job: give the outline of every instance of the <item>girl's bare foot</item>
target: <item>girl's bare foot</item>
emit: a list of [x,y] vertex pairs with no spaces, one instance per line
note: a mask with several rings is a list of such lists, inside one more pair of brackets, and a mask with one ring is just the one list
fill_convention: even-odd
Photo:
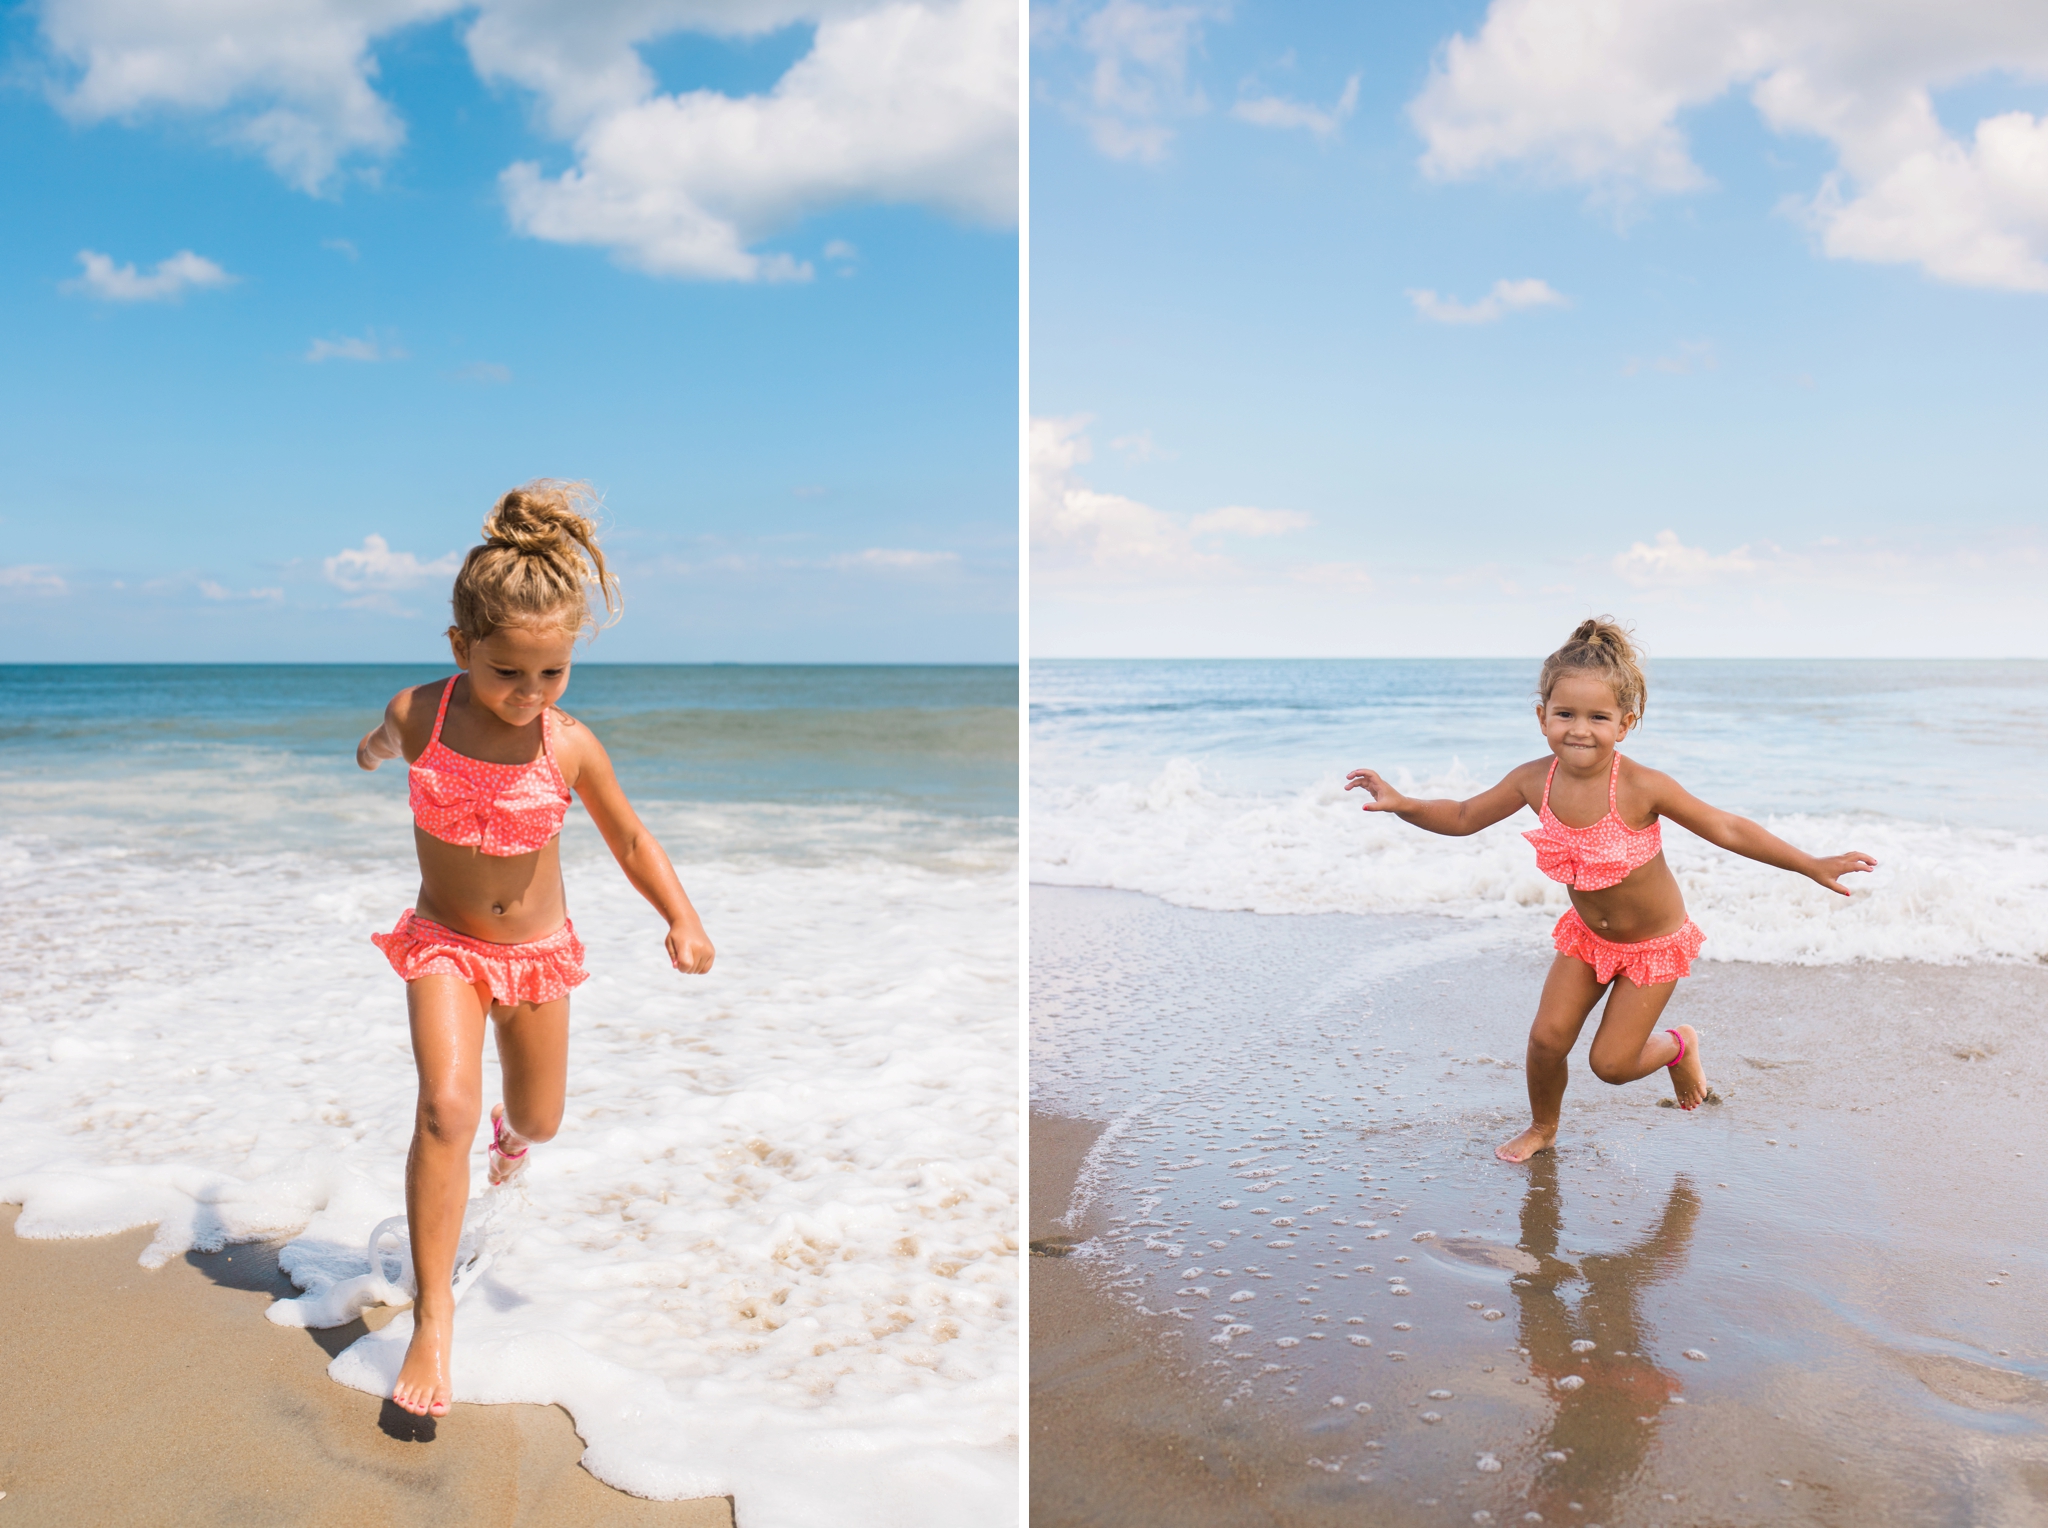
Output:
[[1684,1059],[1669,1067],[1676,1102],[1681,1109],[1691,1110],[1704,1102],[1711,1093],[1700,1057],[1698,1039],[1692,1025],[1675,1026],[1677,1034],[1683,1037]]
[[1558,1127],[1543,1128],[1533,1124],[1514,1139],[1496,1148],[1496,1157],[1504,1162],[1520,1163],[1553,1146]]
[[500,1103],[493,1106],[490,1112],[494,1136],[487,1150],[489,1184],[493,1187],[499,1186],[516,1175],[524,1168],[530,1145],[504,1123],[504,1105]]
[[405,1411],[422,1416],[447,1415],[452,1398],[449,1357],[452,1334],[452,1318],[426,1317],[414,1306],[415,1329],[393,1392],[392,1400]]

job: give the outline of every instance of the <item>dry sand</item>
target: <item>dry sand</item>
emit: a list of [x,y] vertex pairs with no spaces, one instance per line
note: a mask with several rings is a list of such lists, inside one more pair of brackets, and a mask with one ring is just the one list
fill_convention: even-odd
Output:
[[[1448,920],[1259,917],[1178,909],[1142,896],[1033,887],[1032,1240],[1083,1239],[1078,1256],[1032,1258],[1032,1499],[1034,1528],[1097,1528],[1522,1523],[1633,1525],[1901,1523],[2036,1528],[2048,1523],[2048,1136],[2038,1103],[2048,1084],[2039,1031],[2048,978],[2040,967],[1773,967],[1703,964],[1670,1019],[1698,1024],[1724,1105],[1689,1115],[1661,1107],[1658,1081],[1606,1089],[1577,1066],[1561,1148],[1522,1168],[1494,1163],[1489,1148],[1525,1119],[1517,1057],[1545,952],[1480,951]],[[1058,1224],[1078,1172],[1089,1180],[1078,1227]]]
[[447,1417],[427,1423],[326,1377],[327,1361],[365,1331],[360,1323],[316,1333],[272,1325],[262,1315],[270,1300],[297,1292],[277,1270],[274,1250],[252,1245],[185,1257],[153,1272],[137,1264],[148,1229],[88,1240],[26,1241],[12,1234],[18,1208],[0,1205],[0,1296],[8,1313],[0,1343],[0,1524],[57,1528],[234,1524],[239,1528],[460,1528],[507,1525],[559,1528],[733,1528],[731,1501],[649,1502],[614,1491],[579,1468],[582,1445],[561,1408],[459,1405]]

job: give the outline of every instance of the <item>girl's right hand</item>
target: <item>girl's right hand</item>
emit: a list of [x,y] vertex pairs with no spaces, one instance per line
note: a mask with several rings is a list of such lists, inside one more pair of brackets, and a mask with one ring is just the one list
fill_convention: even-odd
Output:
[[1846,897],[1852,895],[1851,890],[1840,884],[1839,877],[1850,873],[1869,872],[1876,868],[1877,862],[1865,853],[1853,852],[1817,859],[1814,866],[1806,873],[1819,884]]
[[1349,773],[1345,790],[1364,789],[1371,799],[1361,809],[1368,812],[1381,811],[1398,811],[1408,804],[1405,798],[1373,770],[1361,768]]

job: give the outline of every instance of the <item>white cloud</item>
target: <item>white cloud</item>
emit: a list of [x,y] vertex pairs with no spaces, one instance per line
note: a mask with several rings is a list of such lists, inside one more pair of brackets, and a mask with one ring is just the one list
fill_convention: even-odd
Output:
[[1232,106],[1231,115],[1236,119],[1258,126],[1282,129],[1304,129],[1318,137],[1331,138],[1356,109],[1361,76],[1353,74],[1332,109],[1325,109],[1275,96],[1243,96]]
[[1085,432],[1090,420],[1086,415],[1063,418],[1033,418],[1030,429],[1030,530],[1033,577],[1085,571],[1120,573],[1187,573],[1224,571],[1229,565],[1222,557],[1194,552],[1187,530],[1166,513],[1125,497],[1096,492],[1078,479],[1075,469],[1092,459],[1092,446]]
[[2015,111],[1978,122],[1969,148],[1948,139],[1910,155],[1878,177],[1861,196],[1844,196],[1842,175],[1830,175],[1806,209],[1828,255],[1881,263],[1916,263],[1939,279],[1962,285],[2048,292],[2048,120]]
[[462,380],[491,384],[509,384],[514,377],[510,367],[501,363],[478,361],[459,367],[455,375]]
[[359,362],[376,362],[407,358],[404,350],[380,341],[371,334],[361,337],[315,338],[303,358],[307,363],[320,363],[335,359]]
[[158,263],[149,274],[141,274],[134,263],[116,266],[111,256],[87,249],[79,251],[77,258],[82,268],[82,276],[62,283],[62,289],[109,301],[127,302],[176,300],[188,290],[229,286],[239,280],[214,262],[185,249]]
[[208,600],[223,602],[243,600],[282,604],[284,597],[282,587],[251,588],[245,591],[235,591],[211,580],[199,580],[198,587],[200,593]]
[[924,573],[953,570],[959,563],[959,555],[954,552],[872,548],[853,553],[841,554],[831,559],[831,566],[845,570],[908,573]]
[[422,562],[411,552],[393,552],[382,535],[368,534],[359,548],[348,548],[324,560],[324,574],[329,583],[348,592],[405,588],[427,579],[452,576],[461,567],[462,555],[453,551],[431,562]]
[[1171,122],[1207,111],[1207,97],[1187,79],[1190,55],[1201,48],[1203,26],[1218,10],[1209,5],[1149,5],[1137,0],[1109,0],[1100,6],[1052,5],[1037,12],[1034,25],[1042,40],[1076,48],[1086,59],[1086,83],[1062,101],[1063,109],[1087,128],[1097,149],[1110,158],[1156,163],[1164,158],[1175,134]]
[[1051,583],[1070,578],[1109,582],[1205,580],[1246,574],[1233,559],[1195,543],[1217,536],[1266,537],[1301,529],[1312,523],[1308,515],[1230,505],[1185,520],[1126,496],[1099,492],[1080,479],[1078,469],[1093,458],[1086,415],[1063,418],[1035,418],[1031,425],[1030,535],[1033,573]]
[[1267,510],[1242,506],[1228,506],[1196,515],[1189,523],[1190,534],[1198,536],[1226,534],[1254,537],[1268,537],[1306,528],[1314,522],[1309,515],[1293,511]]
[[576,135],[577,166],[552,178],[530,163],[515,164],[500,177],[513,223],[536,238],[604,246],[629,265],[658,274],[750,280],[804,279],[811,267],[784,254],[758,254],[750,246],[813,213],[850,201],[921,204],[997,226],[1015,221],[1017,194],[1017,10],[1010,0],[960,0],[922,5],[895,0],[819,19],[812,49],[765,95],[734,98],[708,92],[621,95],[593,114],[591,81],[560,79],[559,37],[549,31],[546,53],[505,45],[480,21],[471,43],[481,71],[551,93],[550,116],[560,124],[587,114]]
[[[257,151],[301,190],[323,191],[350,161],[386,157],[403,142],[403,123],[375,90],[375,45],[406,25],[468,11],[466,42],[478,75],[534,92],[543,129],[574,147],[575,166],[552,177],[530,162],[509,166],[500,179],[513,225],[536,238],[604,247],[625,263],[657,274],[728,279],[802,279],[808,266],[752,247],[821,209],[850,202],[916,204],[1003,227],[1016,220],[1019,11],[1012,0],[487,0],[287,0],[261,7],[233,0],[47,0],[42,28],[52,53],[73,71],[59,101],[77,120],[135,119],[154,111],[198,114]],[[638,48],[677,31],[741,38],[805,23],[815,27],[811,49],[766,93],[735,98],[708,91],[662,94]]]
[[1756,574],[1763,565],[1746,544],[1720,555],[1683,544],[1674,531],[1667,529],[1658,533],[1652,543],[1637,542],[1612,560],[1613,571],[1636,588],[1700,585],[1724,576]]
[[0,566],[0,588],[34,594],[59,595],[68,593],[68,583],[50,567],[42,565]]
[[827,242],[822,251],[822,256],[825,260],[850,262],[858,259],[858,249],[846,240],[834,239]]
[[1970,286],[2048,291],[2048,118],[2013,110],[1979,120],[1965,142],[1944,129],[1933,105],[1933,91],[1992,76],[2048,77],[2048,7],[1988,0],[1889,5],[1834,0],[1496,0],[1475,35],[1452,38],[1410,111],[1427,145],[1422,164],[1429,175],[1459,179],[1517,163],[1615,195],[1692,191],[1707,184],[1679,126],[1679,116],[1741,87],[1774,132],[1818,136],[1833,148],[1839,165],[1799,207],[1831,257],[1916,264],[1937,279]]
[[1549,306],[1569,306],[1568,300],[1539,278],[1498,280],[1486,296],[1471,304],[1444,297],[1429,289],[1411,289],[1406,293],[1419,315],[1436,322],[1451,324],[1483,324],[1495,321],[1508,313]]
[[404,125],[371,85],[376,69],[371,43],[379,36],[457,9],[459,0],[283,0],[259,5],[229,0],[46,0],[38,9],[42,32],[51,50],[74,74],[56,98],[68,115],[79,121],[133,120],[159,110],[206,116],[225,139],[257,151],[275,171],[301,190],[318,191],[331,181],[346,156],[388,154],[404,140]]

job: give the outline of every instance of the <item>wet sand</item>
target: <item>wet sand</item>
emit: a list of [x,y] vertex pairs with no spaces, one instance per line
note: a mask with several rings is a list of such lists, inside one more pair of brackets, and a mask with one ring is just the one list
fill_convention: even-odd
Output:
[[[2037,1100],[2048,1077],[2037,1039],[2048,972],[2024,968],[1699,966],[1668,1015],[1697,1026],[1722,1105],[1689,1114],[1660,1106],[1662,1079],[1608,1089],[1576,1062],[1560,1148],[1520,1168],[1490,1158],[1526,1117],[1518,1057],[1547,955],[1443,919],[1263,918],[1174,908],[1141,896],[1033,888],[1033,1237],[1073,1236],[1072,1256],[1033,1259],[1033,1515],[1035,1524],[1788,1523],[2044,1524],[2048,1510],[2048,1197],[2033,1166],[2048,1148]],[[1077,1179],[1075,1226],[1046,1205]]]
[[[1266,1487],[1296,1478],[1289,1439],[1265,1435],[1254,1416],[1221,1414],[1186,1370],[1173,1333],[1157,1330],[1099,1291],[1088,1261],[1046,1255],[1043,1248],[1077,1241],[1076,1228],[1061,1220],[1081,1159],[1103,1128],[1097,1123],[1034,1113],[1031,1117],[1032,1240],[1039,1248],[1030,1262],[1030,1520],[1034,1528],[1075,1528],[1096,1524],[1260,1524],[1289,1522],[1290,1492]],[[1092,1217],[1081,1218],[1080,1237],[1105,1229]]]
[[100,1523],[277,1525],[281,1528],[466,1528],[471,1525],[565,1528],[733,1528],[730,1501],[649,1502],[619,1493],[579,1468],[582,1446],[565,1411],[539,1406],[461,1406],[429,1423],[326,1378],[325,1364],[366,1329],[360,1322],[320,1333],[274,1326],[262,1317],[269,1300],[298,1293],[277,1270],[274,1252],[254,1245],[189,1256],[152,1272],[137,1265],[148,1229],[85,1240],[26,1241],[12,1233],[18,1207],[0,1205],[0,1298],[9,1314],[0,1331],[0,1506],[6,1523],[54,1528]]

